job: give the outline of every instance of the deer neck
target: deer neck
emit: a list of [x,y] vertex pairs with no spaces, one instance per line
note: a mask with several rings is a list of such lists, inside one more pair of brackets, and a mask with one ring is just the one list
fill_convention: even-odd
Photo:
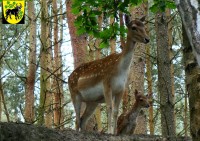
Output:
[[130,112],[130,114],[132,118],[131,117],[132,121],[134,117],[135,120],[140,112],[141,108],[141,106],[136,102],[135,102]]
[[129,69],[129,67],[131,63],[133,55],[134,49],[136,42],[132,41],[128,35],[127,38],[126,46],[124,47],[121,55],[120,68],[127,69]]

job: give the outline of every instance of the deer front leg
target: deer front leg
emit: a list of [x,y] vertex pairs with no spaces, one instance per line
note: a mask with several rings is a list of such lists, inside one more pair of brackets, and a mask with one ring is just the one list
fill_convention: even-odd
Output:
[[113,116],[113,120],[114,134],[117,134],[117,122],[118,116],[119,106],[122,98],[123,92],[116,94],[114,100],[114,107]]
[[113,133],[112,126],[112,90],[110,84],[106,82],[104,82],[104,96],[107,108],[108,118],[107,117],[108,123],[108,133]]

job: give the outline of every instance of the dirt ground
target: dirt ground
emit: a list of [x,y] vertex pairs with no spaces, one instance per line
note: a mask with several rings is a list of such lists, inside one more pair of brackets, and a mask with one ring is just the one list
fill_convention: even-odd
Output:
[[[1,123],[0,121],[0,141],[166,141],[169,139],[164,139],[159,136],[141,135],[137,135],[127,136],[125,135],[121,136],[117,136],[109,134],[105,134],[94,132],[78,132],[71,129],[67,129],[61,130],[51,129],[44,127],[27,124],[21,123],[12,123],[14,122],[6,123]],[[191,139],[189,138],[179,137],[181,138],[177,138],[177,141],[191,141]]]

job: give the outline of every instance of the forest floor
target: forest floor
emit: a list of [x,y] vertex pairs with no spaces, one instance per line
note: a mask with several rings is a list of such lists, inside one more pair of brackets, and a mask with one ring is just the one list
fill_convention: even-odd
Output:
[[[6,123],[0,122],[0,141],[167,141],[167,139],[164,139],[159,136],[141,135],[134,135],[130,136],[124,135],[117,136],[109,134],[105,134],[94,132],[78,132],[74,130],[70,129],[66,129],[62,130],[51,129],[44,127],[33,125],[22,123],[16,123],[12,122]],[[181,138],[177,138],[177,141],[191,141],[191,139],[189,138],[179,137]]]

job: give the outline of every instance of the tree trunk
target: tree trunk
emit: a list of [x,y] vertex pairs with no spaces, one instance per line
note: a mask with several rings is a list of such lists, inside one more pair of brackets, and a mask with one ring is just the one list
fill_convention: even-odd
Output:
[[[149,125],[150,135],[154,135],[154,123],[153,108],[153,97],[152,82],[152,72],[151,74],[152,69],[151,56],[150,58],[151,50],[150,45],[146,45],[146,55],[147,53],[146,58],[146,75],[147,79],[148,95],[150,100],[149,115]],[[147,30],[145,31],[149,31],[149,27],[147,24]]]
[[[72,0],[68,0],[67,2],[66,0],[66,7],[67,11],[66,13],[68,25],[71,41],[72,50],[74,61],[74,68],[75,68],[82,64],[86,62],[86,61],[87,39],[86,35],[82,35],[78,36],[76,33],[77,30],[76,29],[74,24],[76,17],[76,16],[72,14],[72,8],[71,10],[72,4]],[[83,103],[82,102],[81,110],[81,114],[82,114],[85,108],[85,104]]]
[[[136,48],[135,46],[134,56],[133,54],[132,64],[130,68],[131,72],[130,76],[129,77],[129,88],[130,102],[131,100],[130,106],[132,106],[135,100],[134,93],[136,88],[140,93],[144,94],[144,77],[145,59],[145,45],[143,44],[137,44]],[[138,115],[136,128],[134,133],[137,134],[146,134],[147,132],[147,126],[146,115],[144,111],[142,109],[139,115]],[[142,4],[141,6],[135,7],[130,9],[133,19],[137,18],[141,18],[142,16],[146,15],[146,4]],[[136,14],[137,16],[137,17],[135,16]]]
[[[60,28],[59,45],[59,63],[58,63],[60,67],[60,72],[59,76],[61,79],[62,81],[63,79],[63,67],[62,62],[63,64],[62,59],[61,46],[63,42],[63,21],[64,15],[62,15],[62,17],[61,15],[59,19],[60,21],[60,26],[61,24]],[[61,102],[61,114],[60,123],[62,123],[61,129],[65,128],[64,127],[65,112],[64,109],[64,100],[65,102],[64,97],[63,83],[64,82],[60,81],[60,86]],[[63,14],[63,7],[62,0],[59,0],[60,4],[60,14]]]
[[200,139],[200,99],[200,78],[200,69],[194,56],[192,51],[192,47],[188,39],[188,37],[186,33],[185,28],[183,28],[183,43],[184,49],[183,51],[185,68],[186,76],[186,87],[188,94],[189,98],[189,102],[190,120],[190,130],[193,141],[199,141]]
[[170,138],[170,141],[172,141],[175,139],[173,138],[176,134],[175,133],[174,114],[174,103],[172,93],[172,84],[171,77],[168,77],[172,75],[171,74],[170,67],[171,69],[170,60],[170,53],[168,45],[168,30],[166,14],[165,12],[161,13],[157,13],[156,16],[156,29],[157,53],[158,73],[158,91],[160,95],[160,101],[161,115],[162,135],[165,137]]
[[[173,29],[172,24],[172,20],[173,22],[171,15],[171,11],[172,10],[168,9],[166,11],[166,16],[168,24],[168,43],[169,51],[170,61],[171,59],[170,64],[171,83],[172,95],[173,101],[175,101],[175,88],[174,81],[175,83],[174,76],[174,70],[173,57],[174,59],[172,46],[173,44],[172,29]],[[176,128],[176,114],[174,110],[174,122]]]
[[[51,87],[50,75],[51,69],[51,49],[49,41],[50,35],[49,28],[48,15],[47,17],[48,12],[47,5],[47,1],[41,1],[41,41],[40,60],[40,64],[41,68],[40,73],[40,96],[39,111],[39,115],[38,124],[42,125],[44,122],[47,127],[51,127],[52,125],[52,117],[51,112],[52,114],[52,107],[51,109],[52,103],[52,98],[50,89]],[[45,114],[45,118],[44,116]]]
[[87,41],[86,35],[82,35],[78,36],[76,33],[76,29],[74,25],[75,17],[76,19],[75,15],[72,14],[71,9],[72,4],[72,0],[68,0],[69,1],[66,1],[67,17],[67,19],[69,30],[71,41],[73,55],[74,61],[74,68],[75,68],[80,65],[80,64],[85,63],[85,59],[86,57],[85,58],[86,53]]
[[199,8],[200,2],[199,0],[175,0],[178,10],[183,22],[183,26],[185,27],[186,33],[188,37],[188,39],[192,48],[194,56],[196,57],[199,67],[200,65],[200,21],[199,23],[200,17],[199,12],[200,12]]
[[36,26],[35,8],[33,0],[32,2],[28,2],[28,14],[30,21],[29,25],[30,29],[29,40],[30,44],[29,55],[29,64],[27,76],[26,82],[25,95],[25,106],[24,117],[26,122],[31,123],[33,122],[35,117],[34,112],[35,114],[34,105],[34,88],[36,72]]
[[58,11],[57,6],[57,0],[53,0],[53,8],[54,22],[53,26],[54,24],[54,70],[55,74],[53,83],[54,95],[54,124],[56,127],[60,125],[61,121],[61,102],[63,97],[62,96],[62,82],[60,81],[61,75],[61,67],[63,67],[59,65],[61,65],[61,60],[60,55],[61,57],[60,51],[60,47],[58,43],[58,19],[57,15]]

